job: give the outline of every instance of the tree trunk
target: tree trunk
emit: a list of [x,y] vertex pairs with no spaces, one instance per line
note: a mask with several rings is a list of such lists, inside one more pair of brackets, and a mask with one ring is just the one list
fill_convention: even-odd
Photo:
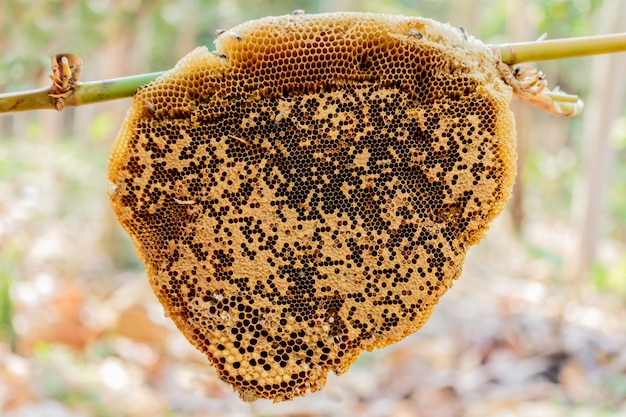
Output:
[[[625,94],[626,54],[596,55],[592,63],[591,77],[589,84],[592,88],[587,101],[584,113],[584,139],[583,148],[584,166],[581,179],[576,190],[573,202],[572,223],[577,229],[578,240],[570,258],[568,275],[575,281],[578,291],[588,277],[589,269],[594,262],[605,216],[608,184],[610,180],[610,169],[613,159],[610,150],[609,135],[616,118],[622,114]],[[624,29],[622,24],[626,19],[626,2],[614,0],[605,2],[603,13],[603,26],[610,32],[617,32]]]

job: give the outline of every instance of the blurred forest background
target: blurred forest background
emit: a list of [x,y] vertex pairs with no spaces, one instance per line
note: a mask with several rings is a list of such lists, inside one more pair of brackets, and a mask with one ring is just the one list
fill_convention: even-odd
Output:
[[[625,54],[606,56],[539,63],[551,85],[582,96],[587,106],[583,114],[571,120],[549,115],[519,102],[512,103],[518,126],[519,175],[514,198],[480,245],[470,250],[462,278],[443,298],[430,322],[419,332],[394,346],[362,355],[346,375],[331,378],[325,390],[287,403],[242,403],[168,321],[152,293],[132,245],[115,220],[108,204],[106,170],[109,151],[129,103],[128,99],[57,112],[47,111],[0,115],[0,416],[325,416],[340,415],[424,417],[488,416],[626,416],[626,169]],[[549,39],[626,31],[626,2],[618,0],[470,0],[458,1],[426,0],[273,0],[0,0],[0,93],[49,85],[49,55],[69,51],[85,58],[82,80],[87,81],[168,69],[197,45],[212,46],[214,31],[256,18],[303,9],[308,13],[347,10],[427,16],[463,28],[486,43],[532,41],[547,32]]]

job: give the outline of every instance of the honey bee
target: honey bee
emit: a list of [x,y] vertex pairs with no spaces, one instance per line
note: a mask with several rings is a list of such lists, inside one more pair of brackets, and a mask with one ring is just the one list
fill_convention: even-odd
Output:
[[153,102],[149,100],[145,100],[144,105],[144,109],[151,115],[155,115],[156,113],[156,106]]
[[467,30],[462,26],[458,28],[462,34],[465,41],[467,41],[469,36]]
[[227,59],[227,56],[223,53],[221,53],[217,51],[211,51],[211,55],[212,54],[216,56],[221,59]]
[[419,31],[414,29],[410,29],[407,35],[410,37],[418,37],[416,38],[421,39],[423,38],[423,34]]

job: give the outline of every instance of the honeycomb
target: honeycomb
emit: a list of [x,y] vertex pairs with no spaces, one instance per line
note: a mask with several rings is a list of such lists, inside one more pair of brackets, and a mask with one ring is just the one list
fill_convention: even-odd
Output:
[[201,46],[182,59],[173,69],[137,92],[110,157],[111,202],[118,219],[131,237],[146,268],[151,286],[168,316],[244,400],[270,399],[279,402],[323,388],[328,372],[344,373],[363,351],[387,346],[417,331],[427,321],[439,299],[460,275],[467,249],[477,243],[509,197],[515,173],[515,123],[509,108],[511,90],[498,75],[497,60],[486,46],[463,31],[425,18],[353,13],[269,17],[246,23],[218,35],[213,53]]

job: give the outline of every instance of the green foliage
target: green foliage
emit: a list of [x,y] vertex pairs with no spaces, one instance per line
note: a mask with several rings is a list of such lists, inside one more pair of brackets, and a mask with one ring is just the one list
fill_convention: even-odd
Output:
[[6,343],[14,350],[17,340],[17,336],[13,327],[13,312],[14,308],[10,293],[11,284],[14,278],[15,270],[14,271],[15,260],[12,260],[12,255],[11,251],[6,249],[0,256],[0,340]]
[[622,255],[617,262],[607,266],[599,262],[594,263],[591,268],[591,279],[594,285],[600,290],[623,295],[626,295],[626,255]]
[[550,38],[580,36],[588,35],[593,28],[593,17],[600,9],[604,0],[538,0],[531,6],[536,17],[537,26],[540,31],[550,31]]
[[[549,150],[538,146],[529,150],[525,165],[520,168],[519,180],[525,184],[529,198],[529,217],[562,217],[567,216],[571,208],[573,188],[575,179],[574,174],[579,168],[579,161],[570,148],[563,148],[555,154]],[[549,200],[543,197],[549,195]]]
[[611,142],[613,154],[615,159],[612,165],[611,180],[609,187],[609,200],[608,209],[610,214],[609,218],[613,220],[610,226],[610,231],[615,238],[623,238],[626,234],[626,115],[617,120],[613,127],[611,134]]
[[115,407],[107,403],[107,399],[100,391],[96,374],[90,369],[90,365],[96,358],[82,357],[61,345],[42,343],[36,346],[34,354],[39,368],[38,372],[40,376],[38,383],[38,389],[48,397],[54,399],[67,406],[76,409],[87,407],[94,417],[113,417],[117,415],[114,411]]
[[105,111],[97,114],[92,120],[89,125],[88,132],[89,137],[93,140],[97,142],[101,142],[110,137],[117,129],[116,122],[117,124],[117,118],[110,112]]
[[563,257],[556,252],[545,247],[531,244],[526,247],[528,253],[532,258],[541,259],[547,262],[551,266],[553,270],[559,270],[563,265]]

